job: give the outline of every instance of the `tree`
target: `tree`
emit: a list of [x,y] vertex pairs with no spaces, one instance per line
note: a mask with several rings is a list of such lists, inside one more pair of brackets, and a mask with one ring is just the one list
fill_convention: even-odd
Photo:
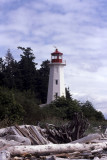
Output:
[[67,119],[68,119],[72,120],[74,113],[81,113],[82,112],[80,106],[80,102],[75,99],[71,99],[70,101],[70,105],[67,110]]
[[102,113],[98,111],[94,108],[92,103],[88,101],[84,102],[86,103],[81,104],[81,107],[82,111],[86,118],[88,118],[90,120],[100,120],[98,121],[103,120],[104,120],[104,117]]
[[47,117],[48,117],[48,116],[52,118],[52,117],[56,117],[60,118],[64,120],[65,119],[72,120],[74,113],[81,112],[81,109],[79,105],[78,101],[74,100],[69,100],[62,96],[63,97],[59,97],[46,107],[46,110],[44,106],[44,108],[43,111],[44,109]]
[[4,71],[4,66],[2,58],[0,58],[0,86],[3,86],[4,85],[3,80],[4,82],[4,76],[3,69]]
[[3,79],[4,86],[9,87],[7,88],[11,88],[10,89],[15,87],[14,74],[15,64],[14,66],[15,62],[11,52],[10,53],[10,49],[8,49],[5,57],[4,63],[4,67],[3,71],[4,75],[4,81]]
[[0,59],[0,72],[4,71],[3,70],[3,61],[1,57]]
[[19,55],[21,56],[21,60],[18,62],[19,66],[19,74],[18,72],[19,80],[20,80],[19,83],[19,89],[22,90],[30,90],[34,91],[36,87],[35,84],[36,86],[36,67],[34,66],[38,65],[34,62],[35,58],[34,54],[32,53],[32,49],[28,47],[27,48],[19,47],[17,48],[20,49],[23,51],[23,54]]
[[23,107],[24,111],[23,122],[27,124],[36,124],[36,122],[41,120],[41,117],[40,108],[38,104],[38,99],[37,99],[35,94],[34,92],[32,93],[31,91],[27,91],[21,92],[17,90],[17,93],[15,90],[15,98],[16,102],[20,102],[20,103]]
[[66,99],[70,100],[71,99],[72,99],[69,88],[70,87],[66,88],[65,87]]
[[5,57],[5,64],[9,66],[10,65],[12,61],[14,61],[13,55],[12,54],[10,50],[11,49],[8,49]]
[[104,116],[101,111],[96,111],[96,115],[95,116],[97,121],[100,121],[105,120]]
[[49,65],[50,61],[48,60],[44,61],[43,61],[41,65],[41,67],[38,71],[37,87],[37,90],[39,94],[38,97],[41,101],[41,103],[46,103],[47,97],[48,88],[49,74]]
[[23,117],[23,115],[24,111],[22,106],[18,103],[15,101],[14,94],[10,91],[6,89],[1,87],[0,90],[0,119],[1,121],[6,119],[8,120],[8,124],[10,125],[14,123],[18,123],[22,121]]

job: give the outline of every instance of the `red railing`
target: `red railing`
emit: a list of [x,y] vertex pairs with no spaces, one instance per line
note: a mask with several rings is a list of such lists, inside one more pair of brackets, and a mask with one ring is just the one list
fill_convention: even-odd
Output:
[[62,63],[62,59],[52,59],[51,61],[52,63],[57,62],[58,63]]

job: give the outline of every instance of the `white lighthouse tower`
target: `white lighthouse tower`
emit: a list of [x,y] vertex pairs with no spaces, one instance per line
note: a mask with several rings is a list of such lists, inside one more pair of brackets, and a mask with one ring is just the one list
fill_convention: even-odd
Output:
[[52,103],[50,102],[54,100],[58,97],[65,96],[64,78],[64,73],[63,71],[64,67],[66,64],[63,60],[63,53],[59,52],[57,48],[55,51],[56,52],[51,53],[51,57],[50,70],[49,80],[48,89],[47,104]]

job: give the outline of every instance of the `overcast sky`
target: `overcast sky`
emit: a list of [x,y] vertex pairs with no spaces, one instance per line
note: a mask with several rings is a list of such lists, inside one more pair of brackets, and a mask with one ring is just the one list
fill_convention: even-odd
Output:
[[91,101],[96,109],[101,110],[107,119],[107,0],[0,0],[0,57],[4,57],[9,47],[15,59],[20,60],[19,52],[17,49],[18,46],[27,47],[31,47],[36,57],[36,61],[40,64],[45,60],[50,59],[50,54],[56,49],[52,46],[56,46],[60,52],[64,53],[64,59],[66,60],[65,75],[65,86],[70,88],[72,96],[82,102],[87,100]]

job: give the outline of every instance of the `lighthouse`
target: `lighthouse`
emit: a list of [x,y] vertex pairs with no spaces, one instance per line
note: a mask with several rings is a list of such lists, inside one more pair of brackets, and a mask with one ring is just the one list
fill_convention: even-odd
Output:
[[49,81],[48,88],[47,103],[48,104],[49,104],[58,97],[64,96],[65,98],[65,93],[64,78],[64,67],[66,64],[64,60],[63,59],[63,53],[59,52],[57,48],[55,51],[56,52],[51,53],[51,61],[49,65],[50,67]]

